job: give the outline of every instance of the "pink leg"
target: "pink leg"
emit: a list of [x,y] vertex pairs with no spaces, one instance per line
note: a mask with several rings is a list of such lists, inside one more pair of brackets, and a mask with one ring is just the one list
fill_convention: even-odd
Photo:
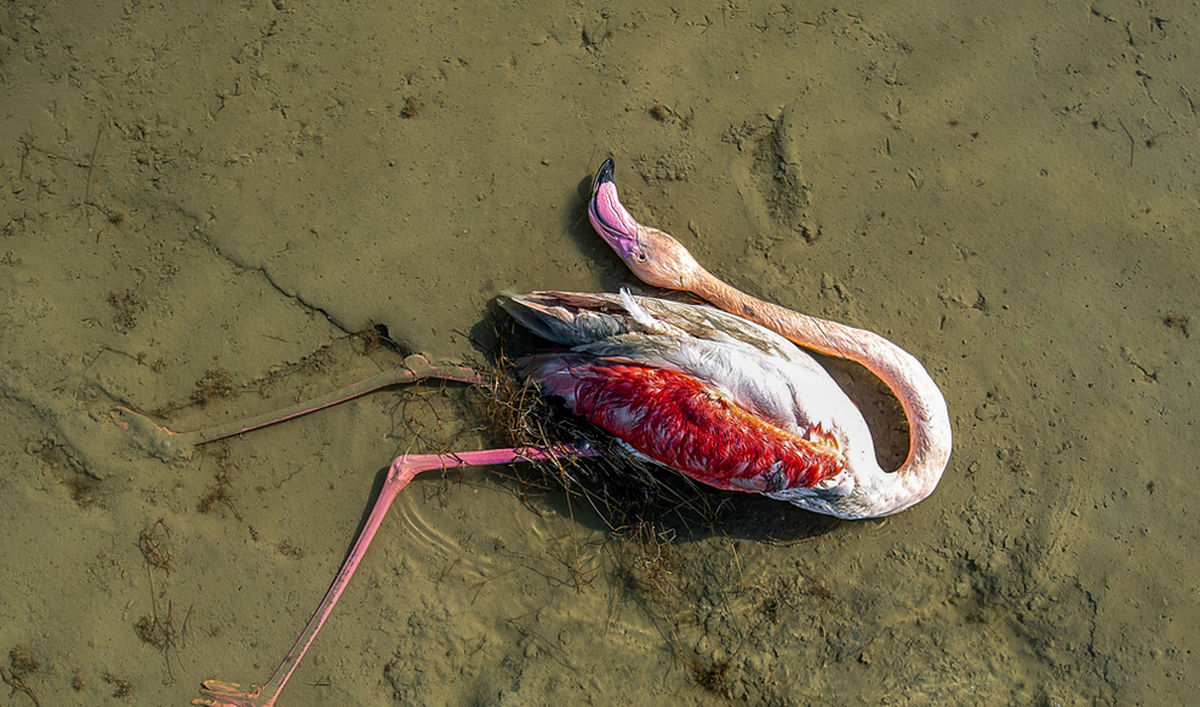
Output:
[[270,707],[276,700],[342,594],[363,557],[396,495],[418,474],[425,471],[471,466],[501,465],[518,462],[547,460],[559,456],[597,456],[592,449],[563,446],[552,448],[508,448],[438,455],[406,455],[393,461],[381,490],[364,527],[356,539],[352,549],[324,598],[302,633],[270,680],[264,685],[243,690],[239,684],[213,680],[205,680],[200,691],[206,697],[193,700],[192,704],[213,707]]
[[470,368],[459,366],[439,366],[432,364],[422,355],[416,354],[407,357],[402,365],[324,396],[246,419],[189,432],[176,432],[158,425],[150,418],[125,408],[118,408],[111,414],[116,424],[135,435],[144,448],[161,459],[189,458],[195,446],[238,435],[336,405],[386,387],[432,378],[478,385],[484,382],[482,374]]

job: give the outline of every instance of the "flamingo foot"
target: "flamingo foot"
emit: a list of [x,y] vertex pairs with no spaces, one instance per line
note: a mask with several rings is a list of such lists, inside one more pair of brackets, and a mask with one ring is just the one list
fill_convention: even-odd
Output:
[[404,380],[397,380],[397,382],[409,382],[428,378],[432,378],[475,385],[486,385],[486,378],[481,372],[467,366],[433,364],[425,355],[417,353],[406,356],[402,364],[402,368],[411,374],[411,378]]
[[243,690],[240,684],[213,680],[204,681],[201,691],[206,697],[193,700],[191,704],[209,707],[272,707],[333,609],[357,568],[397,494],[418,474],[427,471],[474,466],[485,466],[552,459],[559,455],[582,457],[598,456],[593,449],[580,447],[558,446],[546,448],[506,448],[443,454],[405,455],[394,460],[364,525],[356,538],[349,554],[320,604],[301,634],[270,680],[263,686],[252,685],[250,690]]
[[190,704],[208,707],[271,707],[275,703],[280,690],[275,690],[271,695],[262,695],[262,687],[253,684],[249,690],[244,690],[240,684],[215,680],[204,680],[200,692],[206,697],[193,699]]
[[123,407],[118,407],[110,413],[110,417],[116,425],[130,433],[137,445],[153,456],[167,462],[182,461],[192,458],[195,449],[195,435],[191,433],[178,433],[156,423],[151,418]]

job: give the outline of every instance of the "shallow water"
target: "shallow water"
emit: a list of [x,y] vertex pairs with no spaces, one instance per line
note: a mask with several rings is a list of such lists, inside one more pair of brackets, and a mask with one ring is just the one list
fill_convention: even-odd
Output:
[[[418,480],[402,494],[354,583],[284,696],[295,704],[702,700],[875,702],[1182,703],[1197,676],[1200,581],[1189,553],[1198,540],[1194,326],[1198,303],[1196,148],[1200,71],[1195,8],[978,3],[742,4],[668,10],[617,1],[599,9],[539,2],[456,13],[437,4],[307,5],[285,1],[234,5],[10,3],[3,23],[0,228],[1,454],[0,527],[9,549],[0,561],[0,666],[45,703],[185,704],[202,678],[265,681],[319,600],[363,517],[382,469],[398,452],[481,446],[480,424],[450,391],[390,392],[219,446],[187,462],[166,463],[135,447],[105,416],[117,404],[157,413],[180,430],[268,409],[396,365],[400,355],[349,335],[381,326],[401,347],[451,362],[479,356],[470,338],[488,336],[496,293],[546,288],[610,291],[633,279],[588,228],[582,206],[591,172],[612,153],[623,198],[640,220],[672,231],[716,274],[764,299],[883,333],[921,358],[944,390],[954,420],[956,449],[939,491],[912,510],[883,522],[831,523],[764,500],[695,491],[726,510],[718,526],[641,549],[579,505],[482,470]],[[895,408],[859,379],[886,460],[903,455]],[[200,381],[235,394],[194,404]]]

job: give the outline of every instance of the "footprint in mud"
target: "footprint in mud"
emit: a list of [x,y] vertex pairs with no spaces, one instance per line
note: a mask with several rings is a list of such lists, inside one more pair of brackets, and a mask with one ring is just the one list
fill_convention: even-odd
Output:
[[736,145],[742,157],[734,172],[739,187],[746,196],[747,210],[759,224],[765,246],[799,236],[810,243],[820,235],[820,228],[808,212],[810,201],[810,186],[803,176],[798,141],[799,129],[786,110],[774,116],[762,116],[748,120],[728,131],[726,139]]

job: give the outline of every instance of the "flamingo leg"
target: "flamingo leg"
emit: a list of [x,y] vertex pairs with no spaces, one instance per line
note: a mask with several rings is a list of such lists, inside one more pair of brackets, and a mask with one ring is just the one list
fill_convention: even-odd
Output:
[[298,403],[281,409],[232,422],[220,424],[190,432],[176,432],[158,424],[146,416],[125,408],[117,408],[112,414],[116,424],[133,434],[142,446],[156,456],[166,459],[189,458],[196,446],[238,435],[330,407],[387,387],[429,379],[438,379],[477,385],[485,383],[482,374],[470,368],[459,366],[441,366],[430,363],[423,355],[415,354],[406,357],[402,365],[318,398]]
[[349,554],[320,604],[302,633],[268,682],[260,686],[252,685],[246,690],[240,684],[214,680],[205,680],[200,691],[205,697],[192,700],[192,704],[213,707],[270,707],[276,700],[338,601],[362,559],[395,497],[416,475],[425,471],[471,466],[501,465],[519,462],[548,460],[558,456],[596,456],[596,452],[587,448],[566,445],[546,448],[506,448],[446,454],[405,455],[392,462],[381,490]]
[[[517,447],[444,454],[406,455],[396,458],[389,467],[383,486],[347,557],[320,604],[284,660],[266,683],[245,688],[241,684],[209,679],[202,683],[201,696],[191,703],[211,707],[271,707],[275,702],[340,598],[370,545],[395,497],[418,474],[431,470],[540,461],[562,456],[584,457],[596,456],[597,452],[585,447],[559,445],[548,447]],[[115,423],[132,434],[147,451],[166,460],[190,457],[196,446],[238,435],[336,405],[384,388],[432,378],[475,385],[485,384],[484,376],[474,369],[458,366],[436,366],[417,353],[406,358],[403,365],[323,396],[267,413],[190,432],[176,432],[158,424],[146,416],[125,408],[118,408],[112,415]]]

